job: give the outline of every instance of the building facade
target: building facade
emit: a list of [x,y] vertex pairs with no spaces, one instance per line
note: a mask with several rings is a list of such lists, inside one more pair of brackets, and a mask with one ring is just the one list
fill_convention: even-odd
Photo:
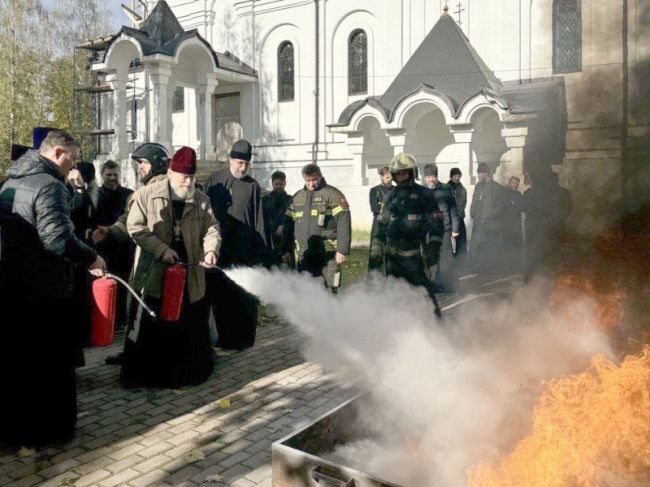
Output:
[[[126,161],[134,146],[148,140],[162,143],[171,150],[187,144],[198,149],[204,174],[226,158],[230,144],[239,137],[248,138],[255,146],[253,174],[267,188],[271,172],[280,169],[287,173],[289,191],[301,188],[300,168],[308,162],[317,161],[328,181],[343,190],[351,201],[354,228],[367,229],[371,224],[368,189],[379,182],[376,170],[401,151],[413,152],[419,163],[437,162],[444,181],[451,167],[460,167],[471,194],[478,162],[489,162],[501,183],[511,175],[521,176],[536,165],[551,166],[574,196],[574,222],[579,229],[597,230],[617,216],[622,206],[640,202],[650,183],[647,151],[650,120],[650,2],[646,0],[459,0],[447,6],[444,0],[173,0],[147,3],[144,22],[115,34],[93,67],[114,91],[102,95],[102,128],[116,131],[105,139],[102,157]],[[126,182],[134,185],[134,176],[125,171]]]

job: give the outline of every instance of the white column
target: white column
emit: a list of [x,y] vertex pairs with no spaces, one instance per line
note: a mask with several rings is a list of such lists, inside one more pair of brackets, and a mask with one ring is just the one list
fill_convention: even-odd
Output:
[[198,157],[202,160],[215,159],[216,153],[213,124],[213,101],[215,89],[218,84],[217,79],[207,79],[205,84],[199,85],[196,91],[195,102],[196,100],[197,124],[197,140],[199,141],[198,152]]
[[523,171],[524,149],[528,132],[528,127],[516,124],[510,124],[506,123],[501,133],[505,140],[508,150],[507,157],[501,163],[494,178],[502,184],[506,184],[508,179],[512,176],[518,176],[523,182]]
[[152,87],[152,94],[151,98],[152,104],[152,113],[151,120],[152,134],[151,141],[156,142],[166,147],[170,153],[173,152],[172,141],[172,136],[171,100],[174,93],[170,93],[170,79],[172,72],[170,68],[166,66],[156,65],[151,67],[150,72]]
[[392,146],[394,155],[404,152],[406,144],[406,129],[391,129],[385,131],[387,136],[389,140],[390,145]]
[[472,141],[474,133],[473,125],[465,125],[453,126],[449,126],[451,133],[454,138],[457,153],[458,165],[466,179],[471,185],[475,184],[475,161],[473,160]]
[[352,154],[353,159],[352,176],[350,183],[351,186],[367,186],[368,182],[367,175],[367,166],[363,159],[363,155],[364,137],[362,132],[348,132],[346,143]]
[[113,89],[112,96],[112,127],[114,130],[114,135],[112,141],[112,145],[109,157],[118,161],[124,159],[128,156],[127,122],[126,93],[126,70],[110,73],[107,77],[107,81]]

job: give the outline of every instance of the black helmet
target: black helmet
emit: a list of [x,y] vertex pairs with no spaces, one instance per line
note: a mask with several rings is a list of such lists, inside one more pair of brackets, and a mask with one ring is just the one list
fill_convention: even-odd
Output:
[[145,143],[141,145],[132,153],[131,157],[136,160],[141,159],[146,159],[152,166],[151,172],[148,179],[156,175],[164,174],[167,172],[169,161],[169,155],[165,147],[157,143]]

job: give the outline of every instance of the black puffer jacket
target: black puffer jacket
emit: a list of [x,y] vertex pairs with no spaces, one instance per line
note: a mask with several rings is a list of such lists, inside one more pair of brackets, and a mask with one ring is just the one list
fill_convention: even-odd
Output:
[[3,280],[11,285],[13,289],[35,299],[47,299],[69,297],[71,292],[71,261],[87,266],[95,261],[97,254],[93,249],[83,243],[75,236],[74,227],[70,219],[70,196],[62,178],[53,164],[36,152],[31,150],[10,166],[7,179],[0,189],[0,223],[2,231],[1,257]]

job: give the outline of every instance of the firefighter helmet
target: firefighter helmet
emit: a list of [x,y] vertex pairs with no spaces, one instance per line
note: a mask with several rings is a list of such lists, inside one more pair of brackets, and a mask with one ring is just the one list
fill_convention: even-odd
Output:
[[418,180],[419,176],[418,170],[415,158],[411,154],[405,153],[400,153],[393,157],[390,163],[389,168],[390,173],[394,176],[396,172],[404,170],[408,170],[412,171],[413,177]]

